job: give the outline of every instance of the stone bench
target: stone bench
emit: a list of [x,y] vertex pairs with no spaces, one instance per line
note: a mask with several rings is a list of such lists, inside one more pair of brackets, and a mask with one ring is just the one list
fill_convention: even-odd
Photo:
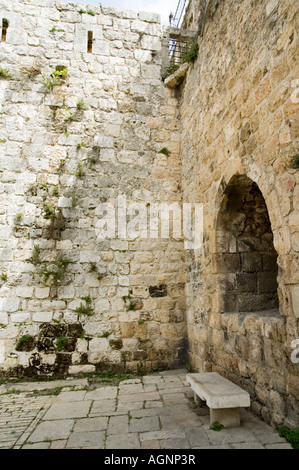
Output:
[[203,373],[191,373],[186,375],[186,381],[190,384],[194,394],[194,399],[196,404],[200,404],[204,401],[210,409],[210,424],[218,422],[225,427],[229,427],[240,426],[240,407],[250,407],[250,397],[249,393],[215,372],[205,372]]

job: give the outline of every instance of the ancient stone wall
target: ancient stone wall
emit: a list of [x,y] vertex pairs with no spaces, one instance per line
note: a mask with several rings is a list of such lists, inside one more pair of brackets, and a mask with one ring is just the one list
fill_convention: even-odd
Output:
[[181,147],[183,200],[204,203],[204,249],[188,253],[187,261],[189,273],[186,296],[188,331],[191,364],[194,370],[215,370],[247,389],[251,395],[253,409],[274,425],[284,423],[298,426],[299,406],[299,364],[294,359],[292,344],[299,336],[299,241],[299,181],[298,170],[292,169],[291,164],[299,146],[298,97],[298,3],[291,0],[254,1],[250,0],[199,1],[191,0],[182,27],[198,31],[199,54],[197,60],[189,69],[184,83],[181,87]]
[[184,248],[181,239],[166,238],[141,232],[138,211],[150,210],[153,204],[182,201],[179,186],[180,173],[177,93],[165,87],[161,79],[162,50],[161,45],[163,35],[159,15],[49,0],[1,0],[0,87],[1,119],[0,134],[1,199],[0,210],[0,259],[1,263],[0,338],[1,373],[43,375],[100,371],[104,369],[134,371],[174,367],[185,362],[186,345]]
[[[189,362],[194,370],[216,370],[250,391],[253,410],[273,424],[299,425],[298,361],[293,346],[299,338],[299,172],[290,166],[299,148],[298,127],[298,5],[292,0],[190,0],[182,27],[189,33],[198,33],[199,54],[195,62],[188,65],[172,80],[163,82],[160,76],[166,65],[163,46],[167,38],[157,15],[48,0],[0,0],[0,88],[1,123],[0,136],[1,203],[0,208],[0,351],[1,373],[43,375],[90,372],[106,369],[133,371],[173,367]],[[180,216],[173,217],[169,235],[158,231],[169,216],[160,210],[173,202],[173,213],[179,204],[204,204],[203,249],[186,249],[182,238],[175,234]]]

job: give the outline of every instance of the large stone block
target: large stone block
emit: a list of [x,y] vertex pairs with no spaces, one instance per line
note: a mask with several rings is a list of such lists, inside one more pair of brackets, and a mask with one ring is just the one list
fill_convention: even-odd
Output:
[[10,313],[15,312],[19,309],[20,303],[20,299],[11,297],[12,298],[4,298],[0,299],[0,308],[2,312],[6,312]]
[[33,296],[33,292],[34,288],[32,287],[18,286],[16,290],[16,295],[19,297],[27,298],[31,298]]

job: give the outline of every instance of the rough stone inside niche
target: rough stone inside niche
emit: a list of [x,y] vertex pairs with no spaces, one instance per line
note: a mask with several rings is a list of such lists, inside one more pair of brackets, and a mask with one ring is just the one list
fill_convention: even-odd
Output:
[[273,243],[273,235],[266,205],[262,194],[256,183],[243,176],[238,176],[227,186],[218,222],[218,238],[219,260],[224,312],[264,312],[275,313],[279,306],[277,291],[278,286],[277,281],[278,270],[277,255]]

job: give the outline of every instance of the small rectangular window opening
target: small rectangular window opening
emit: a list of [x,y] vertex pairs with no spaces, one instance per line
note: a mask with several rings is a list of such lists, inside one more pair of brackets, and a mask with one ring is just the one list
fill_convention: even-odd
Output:
[[93,36],[93,31],[88,31],[88,39],[87,48],[87,52],[90,53],[92,52]]
[[2,20],[2,27],[1,42],[5,42],[6,40],[7,31],[9,24],[8,20],[4,18]]

